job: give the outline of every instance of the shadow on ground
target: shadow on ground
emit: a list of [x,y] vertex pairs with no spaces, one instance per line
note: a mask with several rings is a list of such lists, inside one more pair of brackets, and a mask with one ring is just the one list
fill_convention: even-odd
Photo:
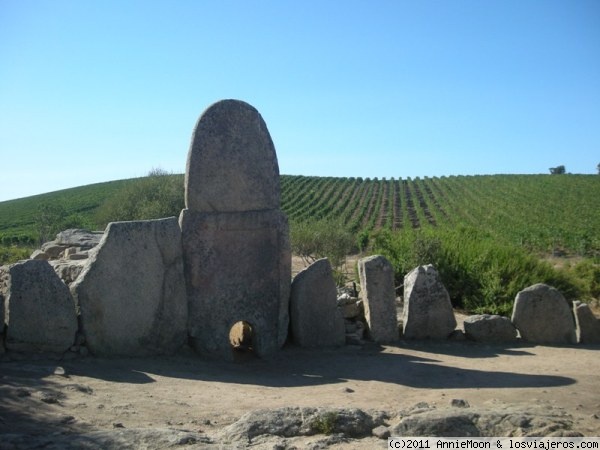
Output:
[[287,347],[269,359],[249,358],[243,362],[227,362],[208,359],[191,352],[170,357],[105,359],[92,357],[70,361],[16,361],[0,363],[0,435],[10,433],[17,423],[21,432],[39,435],[56,432],[73,434],[89,432],[85,424],[79,423],[66,413],[57,415],[55,406],[60,404],[65,391],[71,389],[82,391],[85,387],[70,382],[69,376],[80,376],[118,383],[143,384],[152,383],[159,377],[272,387],[291,387],[314,386],[352,381],[375,381],[425,389],[522,388],[543,388],[572,385],[577,381],[569,377],[542,374],[518,373],[506,371],[480,370],[449,365],[447,355],[456,358],[492,358],[507,354],[516,358],[527,357],[533,354],[524,347],[510,347],[475,345],[467,343],[417,343],[403,342],[394,348],[369,345],[328,350],[311,350]]
[[574,379],[562,376],[469,369],[444,365],[435,355],[442,354],[472,358],[490,358],[500,354],[518,357],[533,354],[522,348],[509,348],[498,346],[477,346],[459,343],[422,345],[409,343],[410,349],[425,352],[428,356],[418,356],[384,352],[382,347],[370,344],[361,348],[346,347],[335,350],[310,350],[288,347],[272,357],[265,359],[252,358],[240,363],[211,360],[193,354],[159,358],[105,360],[92,358],[64,364],[69,373],[123,383],[153,383],[152,375],[198,380],[276,387],[295,387],[347,382],[351,380],[376,381],[426,389],[550,387],[574,384]]

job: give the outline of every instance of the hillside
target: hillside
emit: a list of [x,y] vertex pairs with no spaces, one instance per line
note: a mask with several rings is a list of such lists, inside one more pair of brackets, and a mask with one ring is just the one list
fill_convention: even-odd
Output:
[[49,207],[61,207],[68,216],[76,216],[84,222],[93,222],[94,213],[101,204],[126,186],[137,182],[140,179],[129,179],[94,184],[41,194],[24,198],[0,202],[0,243],[5,244],[16,243],[31,244],[37,240],[40,217],[45,209]]
[[[568,253],[592,256],[600,254],[600,175],[519,175],[459,176],[407,179],[381,179],[297,176],[283,175],[281,179],[282,193],[282,207],[292,222],[309,221],[322,219],[338,221],[353,232],[386,228],[394,230],[467,226],[475,227],[495,238],[506,240],[538,252]],[[94,184],[0,203],[0,242],[5,244],[16,243],[32,244],[39,236],[40,218],[49,207],[60,208],[72,223],[98,227],[96,212],[102,204],[123,189],[141,182],[144,178]],[[178,211],[182,205],[173,205],[173,211]],[[182,175],[171,175],[182,179]]]

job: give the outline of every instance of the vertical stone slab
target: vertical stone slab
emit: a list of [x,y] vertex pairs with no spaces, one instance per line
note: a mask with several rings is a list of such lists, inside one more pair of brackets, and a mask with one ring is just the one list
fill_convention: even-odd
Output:
[[[4,296],[1,288],[2,282],[0,279],[0,335],[3,334],[4,329],[5,325],[5,321],[4,319],[5,315],[4,308],[5,310],[4,301]],[[0,268],[0,277],[2,277],[3,270],[4,269]]]
[[408,339],[422,339],[426,338],[445,339],[456,327],[456,322],[449,295],[433,265],[418,266],[407,274],[404,279],[403,336]]
[[194,131],[188,156],[185,180],[186,207],[180,217],[183,240],[184,267],[188,297],[189,319],[188,328],[192,344],[196,350],[227,359],[231,359],[230,329],[237,322],[245,320],[253,330],[253,350],[260,356],[269,354],[281,347],[287,338],[289,323],[288,311],[291,275],[291,256],[287,218],[279,209],[280,199],[279,170],[274,146],[264,121],[256,109],[246,103],[235,100],[223,100],[209,107],[201,116]]
[[291,265],[291,256],[287,239],[287,218],[278,210],[237,213],[198,213],[186,209],[182,211],[181,224],[184,241],[185,270],[189,299],[189,332],[193,346],[201,352],[229,358],[230,351],[229,332],[232,326],[239,321],[249,322],[253,330],[255,351],[260,355],[266,355],[279,349],[287,337],[288,319],[288,302],[283,299],[289,297]]
[[181,234],[177,219],[173,218],[154,220],[110,223],[99,245],[93,250],[85,267],[71,288],[80,310],[82,328],[88,347],[93,354],[111,356],[136,356],[173,353],[185,343],[187,338],[187,300],[183,270]]
[[343,318],[337,307],[337,291],[331,266],[327,258],[318,260],[302,271],[298,273],[292,282],[290,301],[290,315],[292,339],[298,345],[304,347],[316,347],[339,346],[345,344],[345,327]]
[[577,301],[573,302],[573,311],[575,319],[578,343],[587,344],[600,344],[600,319],[596,318],[588,304]]
[[0,275],[3,280],[5,300],[5,321],[7,326],[5,346],[9,350],[28,352],[42,352],[61,353],[67,351],[74,341],[77,328],[77,321],[74,301],[67,287],[59,278],[47,261],[43,260],[26,260],[9,266],[3,269],[4,274]]
[[395,302],[394,271],[392,266],[386,258],[382,256],[376,255],[359,260],[358,265],[361,288],[361,296],[363,301],[365,318],[368,326],[368,335],[373,341],[381,343],[392,342],[398,340],[399,336]]
[[[4,343],[4,330],[5,326],[4,315],[4,295],[3,295],[1,287],[2,283],[1,279],[0,280],[0,354],[3,354],[5,352]],[[2,275],[2,270],[0,267],[0,278],[1,278]]]
[[567,301],[558,290],[545,284],[540,283],[529,287],[519,292],[514,302],[511,320],[519,331],[522,339],[529,342],[541,344],[572,344],[577,342],[574,319]]

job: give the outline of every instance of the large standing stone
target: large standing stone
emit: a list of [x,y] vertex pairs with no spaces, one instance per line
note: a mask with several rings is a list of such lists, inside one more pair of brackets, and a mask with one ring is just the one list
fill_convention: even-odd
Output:
[[258,111],[242,101],[225,100],[210,106],[201,116],[196,126],[188,156],[185,180],[186,207],[180,216],[189,311],[189,332],[192,344],[196,350],[229,359],[232,357],[229,330],[238,322],[245,321],[252,330],[253,349],[259,356],[269,354],[282,346],[287,337],[289,322],[288,308],[291,274],[291,257],[287,219],[280,209],[279,171],[274,147],[266,126]]
[[413,339],[432,338],[447,338],[456,327],[456,321],[448,293],[433,265],[418,266],[405,276],[404,283],[403,333],[405,338]]
[[187,341],[187,302],[184,279],[180,229],[176,217],[156,220],[110,223],[99,245],[93,250],[87,263],[77,280],[70,286],[80,309],[82,328],[88,348],[96,355],[127,355],[131,356],[172,353]]
[[189,298],[189,330],[193,345],[199,352],[216,354],[229,359],[230,351],[229,330],[239,321],[247,322],[253,330],[253,347],[258,355],[265,355],[278,349],[285,341],[289,324],[288,303],[291,273],[291,254],[289,248],[287,220],[283,214],[276,210],[239,213],[198,213],[185,209],[180,218],[184,240],[185,271]]
[[[0,354],[3,354],[5,352],[4,345],[4,330],[5,326],[4,317],[4,296],[0,288]],[[2,271],[2,269],[0,269],[0,274]],[[1,285],[1,280],[0,282],[0,287]]]
[[600,344],[600,320],[596,318],[588,305],[578,301],[573,302],[573,310],[575,318],[578,343],[589,344]]
[[66,351],[73,344],[77,327],[77,319],[74,301],[67,287],[59,278],[47,261],[43,260],[28,260],[2,268],[6,272],[0,276],[4,279],[5,311],[5,321],[7,326],[6,341],[6,349],[11,350],[29,352],[44,352],[61,353]]
[[377,255],[359,260],[358,264],[361,289],[361,296],[363,301],[365,318],[368,326],[368,335],[373,341],[381,343],[397,341],[399,337],[395,300],[394,273],[393,267],[385,257]]
[[193,133],[191,147],[188,155],[185,182],[185,196],[186,208],[193,211],[204,212],[235,212],[280,209],[280,198],[279,171],[275,149],[266,125],[258,111],[247,103],[235,100],[223,100],[212,105],[202,114]]
[[567,301],[559,291],[552,287],[539,283],[520,291],[517,295],[513,306],[512,321],[519,331],[522,339],[529,342],[541,344],[569,344],[576,343],[575,323]]
[[[2,334],[4,330],[5,324],[5,319],[4,321],[5,314],[4,297],[3,293],[1,279],[0,282],[0,334]],[[3,272],[5,267],[1,267],[3,268],[0,268],[0,277]]]
[[464,330],[467,337],[475,341],[481,342],[498,343],[515,341],[517,338],[517,330],[509,319],[504,316],[483,314],[470,316],[464,321]]
[[328,259],[324,258],[317,261],[296,275],[292,283],[290,302],[290,314],[292,338],[295,343],[303,347],[339,346],[345,344],[345,327],[343,318],[337,307],[337,292],[331,266]]

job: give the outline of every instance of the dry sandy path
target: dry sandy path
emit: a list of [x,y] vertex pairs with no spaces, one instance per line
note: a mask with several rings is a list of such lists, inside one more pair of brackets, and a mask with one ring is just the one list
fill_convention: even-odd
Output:
[[493,346],[464,342],[431,342],[401,342],[396,346],[349,346],[334,350],[309,351],[292,347],[286,348],[270,359],[250,359],[238,363],[207,360],[191,353],[161,358],[86,359],[59,362],[45,361],[16,361],[0,363],[0,433],[24,433],[83,432],[117,427],[136,428],[168,427],[212,433],[233,422],[249,410],[287,406],[325,406],[354,407],[392,412],[407,408],[419,402],[445,407],[455,398],[465,399],[472,407],[502,408],[506,405],[528,408],[533,406],[563,411],[573,417],[577,430],[587,436],[600,436],[600,347]]

